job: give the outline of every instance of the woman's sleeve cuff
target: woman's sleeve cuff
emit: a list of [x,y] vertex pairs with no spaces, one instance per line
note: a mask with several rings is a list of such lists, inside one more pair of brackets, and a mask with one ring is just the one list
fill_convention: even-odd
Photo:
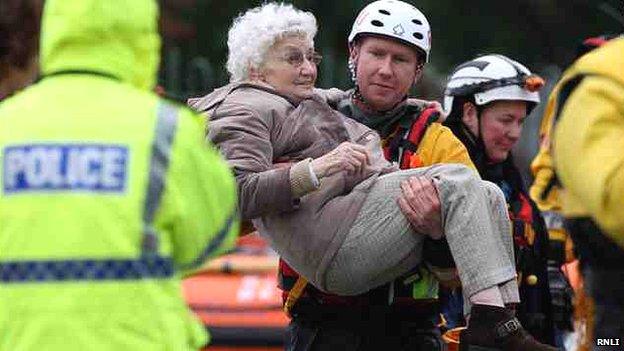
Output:
[[308,158],[294,164],[290,169],[290,183],[293,197],[299,198],[317,189],[320,185],[320,183],[310,164],[312,159]]

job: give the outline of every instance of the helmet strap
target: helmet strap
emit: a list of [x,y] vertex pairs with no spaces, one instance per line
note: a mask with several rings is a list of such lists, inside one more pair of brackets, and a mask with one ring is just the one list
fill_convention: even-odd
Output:
[[354,84],[354,90],[351,96],[352,98],[363,105],[367,109],[372,111],[376,111],[366,100],[360,91],[357,78],[357,62],[351,57],[349,57],[348,62],[348,68],[351,75],[351,78]]
[[[468,152],[473,163],[477,168],[480,171],[484,169],[488,162],[488,157],[486,151],[484,142],[482,138],[481,127],[479,126],[479,136],[475,135],[461,120],[457,125],[458,132],[460,132],[455,134],[465,146]],[[479,120],[479,124],[480,126],[480,118]]]
[[466,124],[461,116],[459,121],[460,131],[463,135],[462,141],[470,145],[466,145],[476,166],[479,168],[482,163],[484,166],[488,159],[483,136],[482,117],[484,106],[478,105],[474,101],[474,96],[469,102],[473,104],[476,110],[477,128],[477,134],[474,133]]
[[355,86],[355,87],[351,95],[351,98],[362,105],[367,110],[376,112],[379,112],[375,109],[369,104],[361,93],[356,81]]
[[488,163],[489,159],[484,141],[483,136],[482,117],[483,107],[476,105],[477,109],[478,132],[478,136],[475,136],[475,143],[476,149],[482,156],[480,162]]
[[352,80],[355,84],[357,87],[357,79],[356,68],[356,64],[353,59],[353,58],[350,57],[348,61],[348,67],[350,75]]

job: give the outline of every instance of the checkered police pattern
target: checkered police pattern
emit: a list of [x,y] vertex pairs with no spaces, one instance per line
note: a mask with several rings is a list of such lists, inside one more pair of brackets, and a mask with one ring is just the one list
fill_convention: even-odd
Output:
[[0,263],[0,282],[5,283],[26,283],[49,282],[90,281],[151,279],[168,278],[174,275],[174,267],[171,259],[155,256],[136,259],[112,259],[96,260],[92,259],[78,260],[18,261]]

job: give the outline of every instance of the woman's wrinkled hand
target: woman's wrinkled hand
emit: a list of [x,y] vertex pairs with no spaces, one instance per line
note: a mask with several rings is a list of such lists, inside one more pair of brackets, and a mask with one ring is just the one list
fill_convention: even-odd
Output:
[[329,176],[341,171],[345,171],[349,174],[354,174],[361,173],[367,165],[370,165],[370,156],[369,152],[364,146],[349,142],[343,142],[336,148],[325,155],[311,161],[312,168],[317,177],[321,178]]
[[440,239],[443,235],[441,216],[441,207],[438,192],[435,183],[431,178],[415,176],[401,182],[402,194],[397,201],[402,211],[416,232],[420,234],[427,235],[434,239]]

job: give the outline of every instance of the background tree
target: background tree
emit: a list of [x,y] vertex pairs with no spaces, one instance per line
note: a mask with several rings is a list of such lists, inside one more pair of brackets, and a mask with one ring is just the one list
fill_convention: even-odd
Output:
[[[576,48],[583,38],[600,34],[624,32],[624,2],[620,0],[499,0],[420,0],[410,2],[426,14],[432,27],[432,57],[422,81],[415,89],[414,94],[430,99],[440,99],[446,77],[452,67],[479,54],[495,52],[509,56],[527,65],[531,70],[544,76],[548,82],[547,88],[552,86],[562,71],[574,58]],[[239,0],[162,0],[161,29],[164,35],[163,60],[159,80],[169,96],[182,101],[189,97],[205,94],[228,82],[228,76],[224,66],[227,53],[227,31],[234,17],[247,9],[260,5],[263,1]],[[315,44],[324,58],[319,68],[318,86],[347,88],[352,85],[346,68],[347,48],[346,39],[358,11],[371,1],[363,0],[295,0],[290,2],[299,8],[314,12],[320,25]],[[537,149],[536,132],[542,111],[538,108],[526,124],[523,139],[515,153],[520,166],[525,169]],[[545,89],[542,93],[545,101],[549,89]]]

